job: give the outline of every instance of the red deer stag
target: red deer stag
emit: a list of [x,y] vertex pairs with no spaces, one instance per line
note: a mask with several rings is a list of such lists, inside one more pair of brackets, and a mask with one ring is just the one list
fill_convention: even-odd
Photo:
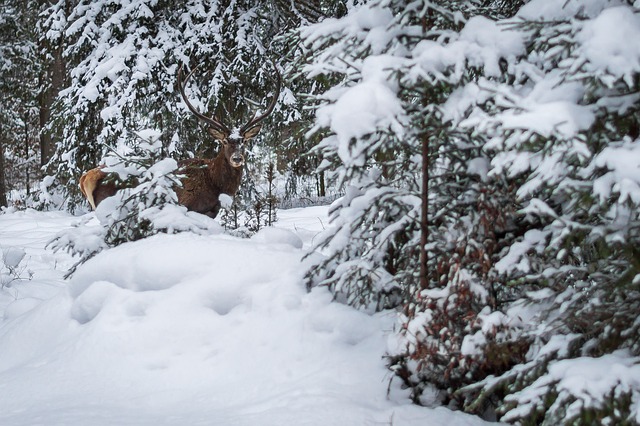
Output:
[[[230,129],[214,117],[208,117],[197,110],[190,102],[185,94],[185,85],[198,67],[197,66],[182,80],[182,66],[178,72],[177,80],[181,96],[190,111],[198,118],[206,124],[208,133],[223,144],[216,158],[195,158],[179,161],[179,173],[183,175],[181,187],[175,188],[178,198],[178,203],[193,211],[215,218],[221,207],[219,198],[222,193],[233,197],[240,186],[244,163],[244,146],[246,141],[257,135],[261,128],[261,123],[274,109],[280,92],[281,77],[274,63],[276,83],[273,99],[262,114],[256,115],[246,124],[239,128]],[[80,179],[80,189],[94,209],[106,198],[114,195],[121,186],[109,179],[104,179],[109,175],[99,167],[86,172]]]

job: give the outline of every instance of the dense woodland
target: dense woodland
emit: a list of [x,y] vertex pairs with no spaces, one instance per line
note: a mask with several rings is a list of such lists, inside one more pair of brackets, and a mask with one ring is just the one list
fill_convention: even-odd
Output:
[[[77,183],[84,170],[106,163],[138,178],[140,187],[105,224],[98,246],[80,248],[81,230],[57,243],[87,258],[111,246],[159,232],[197,231],[198,225],[184,214],[184,226],[161,226],[165,206],[176,202],[171,190],[177,171],[161,161],[211,155],[218,149],[181,100],[175,87],[178,67],[199,68],[189,89],[198,108],[233,125],[245,122],[276,94],[279,103],[253,144],[243,188],[220,220],[241,236],[278,219],[274,206],[293,200],[340,196],[331,209],[332,222],[308,257],[307,287],[328,286],[338,301],[368,311],[395,309],[402,315],[386,359],[394,378],[410,389],[415,404],[443,404],[492,419],[525,424],[640,424],[640,157],[640,44],[629,41],[640,39],[640,2],[632,0],[506,0],[232,1],[202,0],[0,1],[0,92],[0,206],[87,211]],[[577,385],[574,377],[605,370],[595,386]],[[273,62],[285,79],[281,93],[273,94]]]

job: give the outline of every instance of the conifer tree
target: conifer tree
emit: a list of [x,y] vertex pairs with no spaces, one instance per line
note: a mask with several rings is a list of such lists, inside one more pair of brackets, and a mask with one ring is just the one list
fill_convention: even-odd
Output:
[[3,149],[0,155],[4,156],[2,170],[4,186],[0,189],[4,200],[8,191],[12,189],[24,191],[25,196],[31,195],[37,182],[41,177],[40,166],[39,138],[40,134],[38,97],[40,89],[39,78],[43,67],[38,45],[38,35],[36,25],[40,5],[29,5],[24,2],[4,0],[0,4],[0,69],[2,69],[2,78],[0,82],[0,91],[3,101],[0,107],[0,120],[2,124],[2,140]]
[[[497,406],[505,421],[533,421],[545,424],[571,423],[578,424],[634,422],[639,413],[630,401],[640,390],[621,383],[614,373],[612,381],[587,397],[577,388],[565,388],[573,378],[568,366],[592,363],[604,366],[614,361],[629,366],[640,354],[638,316],[640,302],[638,256],[638,176],[634,171],[640,163],[636,154],[640,124],[637,98],[640,91],[640,50],[620,42],[640,33],[640,8],[630,5],[613,6],[605,2],[595,2],[585,9],[576,2],[542,8],[534,2],[520,9],[511,26],[522,34],[529,53],[512,72],[513,84],[500,87],[488,81],[481,89],[464,122],[488,139],[485,149],[493,154],[494,172],[519,178],[515,196],[523,205],[521,212],[527,231],[512,245],[496,267],[504,277],[535,289],[513,308],[539,312],[532,324],[524,327],[519,340],[529,348],[525,362],[495,379],[489,379],[468,388],[468,407],[477,407],[506,391],[509,396]],[[543,399],[533,402],[531,395],[544,395]]]
[[593,1],[587,8],[577,2],[532,1],[527,4],[509,2],[375,1],[353,9],[347,16],[308,27],[301,33],[314,57],[305,70],[310,76],[331,72],[342,79],[321,96],[313,132],[328,132],[316,149],[323,157],[322,167],[347,187],[346,195],[331,211],[332,226],[317,246],[325,256],[313,256],[308,285],[328,285],[338,298],[359,306],[383,307],[394,301],[402,306],[403,317],[397,344],[389,348],[390,365],[419,403],[432,403],[424,390],[435,387],[443,401],[456,402],[469,411],[490,414],[495,408],[503,420],[587,424],[594,418],[613,422],[637,416],[631,401],[639,390],[614,380],[593,400],[566,385],[570,363],[615,361],[632,366],[637,355],[636,202],[635,146],[637,142],[638,50],[625,43],[622,56],[613,45],[638,34],[638,6]]

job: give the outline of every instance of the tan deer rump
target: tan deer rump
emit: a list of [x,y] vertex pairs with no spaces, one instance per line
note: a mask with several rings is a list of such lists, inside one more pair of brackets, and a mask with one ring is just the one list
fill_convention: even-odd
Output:
[[108,175],[99,167],[88,171],[80,177],[79,184],[81,192],[90,204],[93,210],[97,209],[96,208],[96,203],[94,197],[94,192],[101,180]]

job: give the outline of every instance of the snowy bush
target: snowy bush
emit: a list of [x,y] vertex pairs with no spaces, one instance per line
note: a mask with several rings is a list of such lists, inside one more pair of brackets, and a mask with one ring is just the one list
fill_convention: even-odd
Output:
[[273,161],[261,161],[253,155],[246,167],[246,171],[243,176],[242,185],[233,198],[225,194],[220,195],[225,200],[222,204],[224,210],[221,213],[220,222],[230,234],[242,237],[249,237],[265,227],[272,226],[277,220],[277,214],[279,195],[278,182],[283,182]]
[[16,247],[10,247],[2,248],[0,245],[0,288],[11,287],[15,281],[31,279],[32,273],[27,271],[29,276],[26,276],[26,266],[21,264],[26,255],[24,249]]
[[37,191],[33,207],[39,210],[59,210],[64,209],[66,205],[66,201],[64,196],[64,192],[61,188],[60,182],[53,176],[45,176],[40,183],[38,191]]

